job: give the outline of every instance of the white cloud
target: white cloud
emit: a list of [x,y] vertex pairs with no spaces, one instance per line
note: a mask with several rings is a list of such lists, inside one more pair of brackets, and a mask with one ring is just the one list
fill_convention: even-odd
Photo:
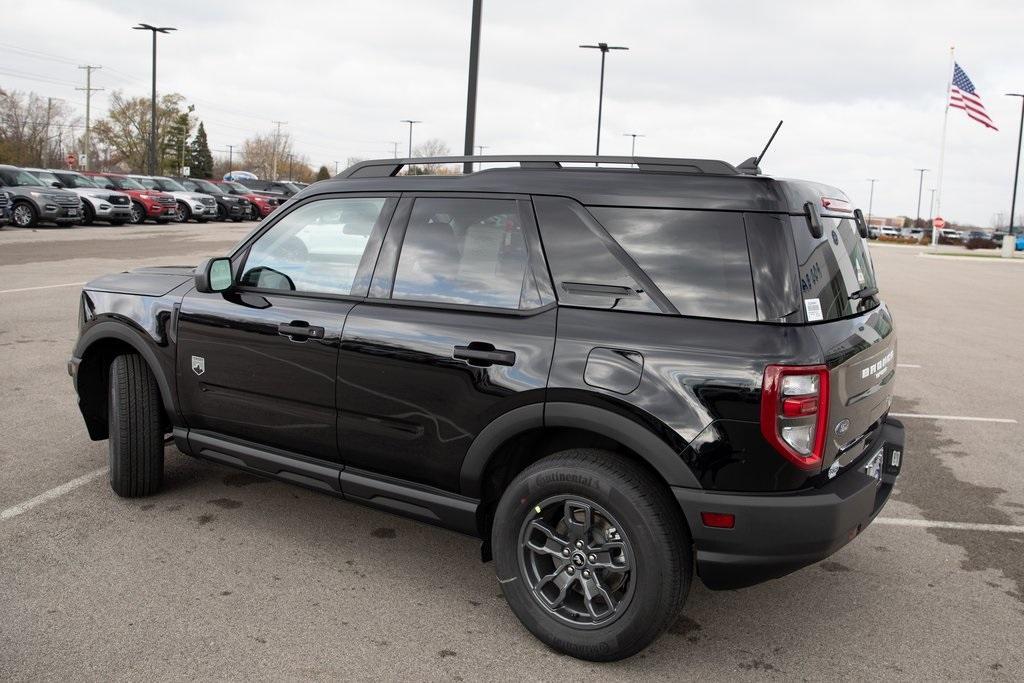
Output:
[[[608,57],[602,152],[628,154],[627,130],[646,134],[637,144],[641,155],[720,157],[736,163],[758,151],[778,118],[787,121],[765,163],[768,172],[838,184],[866,208],[868,177],[877,177],[876,214],[913,214],[917,199],[917,167],[937,168],[949,44],[957,44],[958,59],[976,83],[1000,132],[987,131],[955,110],[950,113],[943,214],[987,225],[994,213],[1008,211],[1020,103],[1001,94],[1024,89],[1024,67],[1017,35],[1024,19],[1021,2],[649,2],[485,2],[476,141],[493,153],[591,153],[595,134],[598,54],[576,46],[602,40],[631,47]],[[299,151],[328,166],[352,156],[389,156],[393,139],[405,147],[404,118],[422,119],[416,138],[441,137],[455,151],[462,150],[470,1],[172,3],[142,7],[139,3],[38,0],[5,7],[5,36],[0,42],[6,69],[71,82],[82,76],[73,65],[3,48],[10,45],[105,66],[93,85],[145,95],[149,86],[149,36],[129,29],[138,20],[177,26],[181,31],[160,39],[160,89],[181,91],[196,104],[215,148],[239,144],[250,132],[270,130],[272,120],[286,120]],[[81,102],[73,87],[0,75],[0,84]],[[936,179],[926,175],[923,214]],[[102,112],[106,92],[94,100]]]

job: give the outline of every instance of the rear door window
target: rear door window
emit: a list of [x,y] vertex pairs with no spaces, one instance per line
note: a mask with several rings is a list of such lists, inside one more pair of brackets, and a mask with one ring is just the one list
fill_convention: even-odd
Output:
[[591,207],[590,211],[662,292],[682,315],[737,320],[757,320],[757,315],[743,218],[741,213],[649,208]]
[[804,217],[792,217],[796,248],[800,286],[806,320],[811,322],[832,320],[857,314],[878,306],[878,299],[865,294],[877,287],[873,265],[864,239],[859,236],[854,220],[847,218],[822,217],[823,235],[820,239],[812,238]]
[[536,283],[531,272],[523,225],[517,202],[511,199],[441,198],[416,198],[401,248],[392,294],[394,299],[511,309],[534,308],[538,299]]

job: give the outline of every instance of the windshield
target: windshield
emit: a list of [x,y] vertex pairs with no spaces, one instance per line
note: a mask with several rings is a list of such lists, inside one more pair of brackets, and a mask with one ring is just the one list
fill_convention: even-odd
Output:
[[180,183],[168,178],[159,178],[155,179],[157,187],[162,190],[170,192],[182,192],[187,191]]
[[118,189],[141,190],[148,189],[132,178],[107,176],[107,179]]
[[133,180],[145,188],[159,190],[159,184],[156,179],[152,178],[133,178]]
[[0,171],[0,177],[6,185],[13,186],[27,186],[38,187],[45,186],[44,183],[28,172],[19,169],[13,170],[5,170]]
[[807,322],[832,320],[860,313],[878,306],[878,298],[871,295],[877,286],[873,265],[864,239],[860,237],[853,219],[822,217],[823,237],[816,240],[810,234],[805,217],[794,217],[793,222],[799,269],[800,284]]
[[233,194],[250,194],[251,190],[240,183],[236,182],[224,181],[219,185]]
[[222,190],[213,183],[207,180],[201,179],[192,179],[192,183],[196,186],[198,191],[208,193],[221,194]]
[[46,171],[33,171],[32,173],[41,181],[46,185],[50,185],[61,182],[53,173]]
[[85,176],[72,173],[59,173],[58,176],[65,186],[71,188],[96,188],[100,185],[95,184],[92,180]]

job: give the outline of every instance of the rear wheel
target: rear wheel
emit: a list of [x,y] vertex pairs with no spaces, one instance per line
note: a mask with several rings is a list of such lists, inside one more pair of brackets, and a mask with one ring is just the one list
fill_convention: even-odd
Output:
[[141,224],[145,221],[146,215],[146,211],[141,203],[133,201],[131,205],[131,218],[130,222],[133,224]]
[[89,202],[85,201],[83,203],[83,215],[81,223],[84,225],[92,225],[95,220],[95,212]]
[[139,497],[156,493],[162,486],[164,445],[161,418],[161,400],[157,384],[150,368],[141,356],[135,353],[116,356],[110,367],[108,416],[109,438],[109,481],[114,492],[123,497]]
[[181,223],[187,223],[191,216],[191,211],[187,205],[179,201],[177,204],[176,216],[176,220]]
[[228,215],[226,210],[222,204],[218,204],[217,209],[217,221],[222,222],[227,221]]
[[497,573],[507,601],[524,626],[550,647],[578,658],[605,662],[629,657],[646,647],[675,620],[688,592],[692,573],[690,537],[682,514],[665,485],[646,470],[610,452],[588,449],[566,451],[544,458],[520,473],[506,489],[496,509],[492,537]]

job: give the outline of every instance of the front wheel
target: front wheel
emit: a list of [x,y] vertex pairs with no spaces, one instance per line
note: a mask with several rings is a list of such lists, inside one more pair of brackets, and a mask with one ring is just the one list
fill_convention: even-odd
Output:
[[516,476],[504,493],[495,512],[492,537],[497,574],[508,603],[525,627],[548,646],[577,658],[596,661],[625,659],[645,648],[675,621],[688,592],[693,570],[690,536],[681,512],[664,483],[639,466],[615,454],[593,449],[578,449],[558,453],[538,461]]
[[38,215],[34,207],[29,202],[19,202],[13,208],[11,217],[11,221],[16,227],[27,228],[34,227],[37,223],[38,219]]
[[176,216],[176,221],[182,223],[187,223],[191,216],[191,211],[188,206],[183,203],[179,202],[177,205]]
[[109,466],[109,481],[114,492],[121,497],[139,497],[154,494],[161,488],[164,462],[164,453],[161,400],[157,383],[149,366],[139,354],[129,353],[115,357],[110,367],[108,416]]
[[132,202],[131,207],[131,218],[130,222],[133,224],[141,224],[145,221],[146,215],[146,211],[142,204],[136,202]]
[[92,225],[95,220],[95,212],[91,205],[87,202],[83,202],[82,213],[83,211],[82,225]]

